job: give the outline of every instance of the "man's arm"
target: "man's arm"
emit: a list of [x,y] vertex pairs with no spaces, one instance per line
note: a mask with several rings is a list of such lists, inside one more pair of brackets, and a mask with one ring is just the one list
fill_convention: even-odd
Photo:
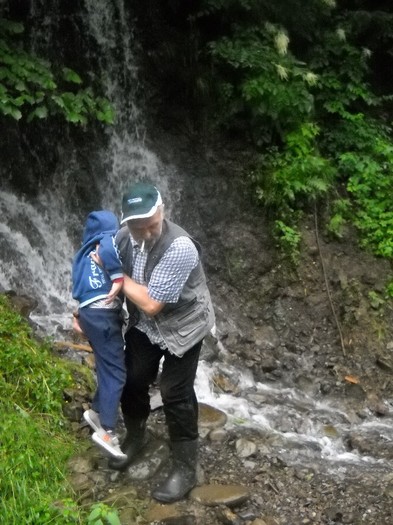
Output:
[[157,301],[149,296],[148,291],[148,287],[137,283],[131,278],[126,275],[124,277],[123,291],[127,298],[131,301],[148,316],[153,317],[161,311],[166,303]]

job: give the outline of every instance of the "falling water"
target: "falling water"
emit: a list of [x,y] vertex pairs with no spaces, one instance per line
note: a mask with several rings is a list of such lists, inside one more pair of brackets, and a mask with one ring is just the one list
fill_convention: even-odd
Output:
[[[71,326],[70,313],[75,306],[70,289],[70,275],[71,261],[80,240],[74,238],[73,232],[83,230],[78,211],[72,209],[72,199],[77,203],[80,198],[75,192],[73,181],[77,180],[82,169],[71,147],[56,145],[62,155],[51,178],[52,182],[39,189],[38,197],[18,196],[5,187],[0,190],[0,209],[3,220],[0,229],[0,277],[2,287],[24,293],[36,299],[39,306],[30,316],[46,334],[58,337]],[[127,18],[123,0],[85,0],[84,13],[79,13],[85,37],[94,40],[94,55],[98,58],[99,72],[106,95],[115,109],[116,119],[115,124],[107,129],[108,146],[100,150],[92,148],[92,154],[90,171],[93,178],[91,187],[97,192],[93,199],[98,207],[112,209],[118,216],[122,193],[131,180],[148,179],[158,184],[163,194],[169,194],[168,187],[167,167],[163,166],[155,154],[144,145],[145,130],[142,116],[134,98],[138,82],[133,49],[134,43],[131,24]],[[38,54],[59,46],[57,39],[62,14],[60,3],[53,2],[50,18],[46,12],[46,7],[40,0],[31,3],[30,21],[33,27],[31,48]],[[94,166],[101,166],[100,172],[95,176]]]

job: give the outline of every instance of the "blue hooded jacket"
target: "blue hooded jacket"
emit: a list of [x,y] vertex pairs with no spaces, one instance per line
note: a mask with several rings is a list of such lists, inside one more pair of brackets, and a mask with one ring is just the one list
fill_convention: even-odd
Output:
[[[105,210],[91,212],[87,218],[83,235],[82,246],[75,256],[72,265],[72,275],[73,287],[72,294],[73,298],[79,301],[79,308],[83,307],[97,300],[106,298],[112,286],[112,281],[123,276],[122,268],[114,238],[119,228],[119,223],[117,218],[112,212]],[[102,267],[98,266],[89,255],[93,250],[94,252],[99,244],[99,255],[102,262]]]

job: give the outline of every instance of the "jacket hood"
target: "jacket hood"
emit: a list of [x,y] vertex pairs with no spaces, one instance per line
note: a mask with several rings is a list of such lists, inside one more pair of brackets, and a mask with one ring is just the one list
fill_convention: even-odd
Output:
[[119,228],[119,222],[115,214],[110,211],[106,210],[101,210],[99,211],[94,211],[89,214],[87,218],[83,234],[83,238],[82,243],[85,244],[98,237],[100,237],[105,234],[115,235]]

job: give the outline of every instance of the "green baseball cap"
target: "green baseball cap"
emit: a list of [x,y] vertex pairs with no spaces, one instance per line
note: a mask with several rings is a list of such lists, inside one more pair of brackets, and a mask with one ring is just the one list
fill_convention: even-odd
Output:
[[153,216],[156,212],[158,208],[162,203],[161,195],[155,186],[147,183],[137,182],[130,187],[123,195],[122,204],[122,210],[121,225],[130,220],[146,218]]

